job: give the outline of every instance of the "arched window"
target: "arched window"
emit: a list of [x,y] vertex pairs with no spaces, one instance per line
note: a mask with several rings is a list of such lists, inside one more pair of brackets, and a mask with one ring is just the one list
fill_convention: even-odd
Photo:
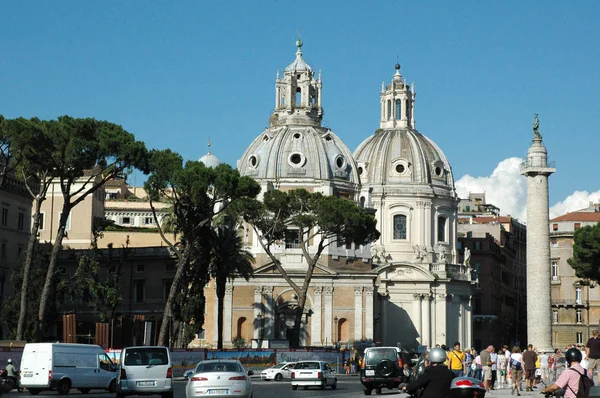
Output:
[[296,96],[295,103],[296,107],[300,106],[301,105],[302,97],[301,88],[297,88],[296,91]]
[[338,320],[337,331],[337,341],[340,342],[348,342],[350,337],[349,328],[349,323],[347,319],[343,318],[342,318]]
[[447,221],[446,217],[442,216],[438,216],[438,242],[445,242],[446,240],[446,225]]
[[400,99],[396,99],[395,102],[395,118],[396,120],[400,120],[401,118],[401,103]]
[[387,101],[387,120],[390,120],[392,117],[392,101],[388,100]]
[[242,338],[247,339],[247,336],[245,332],[246,331],[247,321],[246,317],[240,317],[237,322],[237,325],[236,338]]
[[393,235],[394,239],[401,239],[403,240],[407,239],[407,232],[406,234],[407,229],[406,227],[407,221],[407,217],[404,215],[395,215],[393,218]]

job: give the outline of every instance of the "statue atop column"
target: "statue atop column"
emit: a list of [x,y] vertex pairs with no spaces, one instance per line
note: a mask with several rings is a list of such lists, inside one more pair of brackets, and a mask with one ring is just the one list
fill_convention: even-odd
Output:
[[540,134],[539,127],[539,121],[538,114],[536,113],[534,114],[533,129],[534,135],[534,139],[542,139],[541,132]]
[[467,249],[465,246],[464,252],[464,256],[463,265],[468,266],[470,265],[471,253],[471,252],[468,247]]

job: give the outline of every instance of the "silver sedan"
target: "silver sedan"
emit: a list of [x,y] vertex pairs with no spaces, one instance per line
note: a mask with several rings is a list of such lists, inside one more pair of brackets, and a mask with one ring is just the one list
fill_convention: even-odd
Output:
[[223,360],[215,359],[200,362],[197,366],[194,373],[188,380],[186,388],[186,398],[199,397],[235,397],[252,398],[252,384],[242,364],[237,360]]

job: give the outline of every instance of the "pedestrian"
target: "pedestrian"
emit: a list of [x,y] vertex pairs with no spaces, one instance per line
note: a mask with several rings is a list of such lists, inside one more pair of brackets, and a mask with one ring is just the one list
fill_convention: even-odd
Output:
[[496,370],[498,381],[498,387],[499,389],[503,389],[505,387],[507,371],[506,362],[507,362],[506,357],[503,351],[497,355],[497,372]]
[[597,330],[593,330],[592,335],[593,335],[588,341],[586,345],[585,349],[587,356],[588,361],[588,365],[587,369],[591,371],[592,373],[600,371],[600,332]]
[[495,348],[491,345],[485,349],[480,352],[480,359],[482,368],[483,380],[485,389],[488,393],[490,389],[490,383],[492,379],[492,367],[491,354]]
[[507,388],[512,384],[511,381],[511,372],[510,363],[511,351],[508,346],[509,345],[504,345],[503,348],[504,355],[506,360],[506,380]]
[[472,354],[471,355],[471,350],[467,349],[463,352],[465,352],[465,364],[466,376],[468,377],[472,377],[473,372],[471,368],[474,358]]
[[512,385],[513,386],[511,394],[520,396],[520,392],[522,379],[523,375],[523,359],[520,347],[514,345],[511,355],[510,361]]
[[569,369],[563,372],[554,384],[544,389],[541,393],[552,393],[558,390],[562,389],[565,398],[576,398],[578,395],[580,384],[580,379],[585,375],[588,377],[593,385],[592,372],[581,367],[580,362],[582,359],[581,351],[575,348],[571,348],[565,354],[565,358],[568,365]]
[[495,388],[495,384],[497,379],[497,365],[498,355],[495,351],[494,347],[493,350],[490,355],[492,364],[491,366],[492,376],[490,383],[490,390],[492,390]]
[[453,348],[448,355],[448,362],[447,367],[454,373],[456,377],[460,377],[464,376],[465,372],[464,373],[465,367],[465,353],[461,351],[460,342],[455,342]]
[[357,365],[356,357],[353,357],[351,361],[351,374],[355,374],[356,373],[356,369]]
[[547,386],[550,381],[550,358],[548,357],[548,353],[545,352],[547,351],[542,351],[540,355],[540,373],[542,377],[542,382]]
[[347,358],[344,363],[345,372],[348,376],[350,373],[350,358]]
[[526,385],[526,391],[533,391],[533,387],[535,378],[536,365],[537,359],[537,355],[533,349],[533,345],[529,344],[526,351],[522,355],[524,366]]
[[474,368],[474,375],[473,377],[480,380],[483,380],[482,372],[481,359],[480,355],[479,355],[475,349],[473,349],[473,354],[475,357],[473,361],[472,368]]

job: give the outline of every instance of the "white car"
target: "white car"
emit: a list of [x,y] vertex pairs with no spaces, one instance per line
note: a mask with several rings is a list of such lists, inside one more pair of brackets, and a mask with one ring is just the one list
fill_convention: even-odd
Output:
[[296,362],[283,362],[271,368],[265,370],[261,372],[261,378],[264,380],[271,380],[280,381],[283,379],[291,379],[291,371]]
[[241,362],[237,360],[225,360],[215,359],[200,362],[196,368],[196,373],[189,378],[186,388],[186,398],[209,396],[217,398],[229,398],[233,397],[248,398],[252,398],[252,384]]
[[295,390],[300,386],[306,390],[310,386],[316,386],[324,389],[329,385],[334,391],[337,387],[337,381],[336,372],[324,361],[301,361],[296,363],[292,371],[291,378],[291,385],[293,390]]

